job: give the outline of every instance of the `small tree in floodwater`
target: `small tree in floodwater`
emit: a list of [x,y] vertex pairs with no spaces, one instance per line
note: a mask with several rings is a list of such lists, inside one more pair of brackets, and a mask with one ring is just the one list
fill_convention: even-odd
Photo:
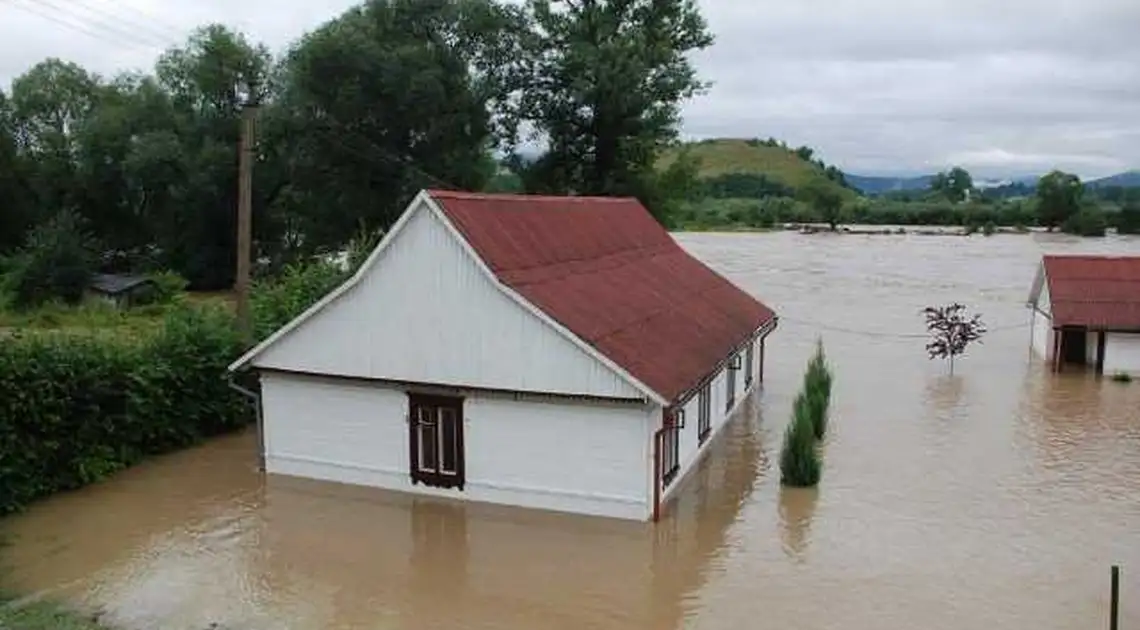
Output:
[[950,360],[950,373],[953,374],[955,357],[964,353],[970,343],[980,340],[986,329],[979,313],[967,318],[966,307],[958,302],[946,306],[925,308],[923,312],[926,318],[926,326],[932,338],[925,346],[930,359],[940,358]]

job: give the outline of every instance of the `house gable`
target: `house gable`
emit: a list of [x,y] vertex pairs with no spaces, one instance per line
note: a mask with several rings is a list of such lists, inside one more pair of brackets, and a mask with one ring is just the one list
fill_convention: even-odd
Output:
[[260,368],[362,378],[442,384],[463,387],[634,399],[659,397],[636,384],[536,310],[499,284],[426,195],[419,196],[353,278],[230,367],[235,370],[248,363]]
[[1029,306],[1047,316],[1051,316],[1051,302],[1045,265],[1043,263],[1038,266],[1030,293],[1028,303]]

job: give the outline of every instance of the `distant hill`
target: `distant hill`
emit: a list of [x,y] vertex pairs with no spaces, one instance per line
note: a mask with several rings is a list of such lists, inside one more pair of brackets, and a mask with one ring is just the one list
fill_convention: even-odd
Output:
[[845,174],[845,178],[850,185],[867,195],[872,195],[890,192],[918,190],[924,190],[929,188],[934,174],[903,178],[899,177],[865,176],[850,174]]
[[1140,170],[1133,170],[1086,182],[1087,187],[1100,188],[1113,186],[1126,187],[1140,187]]
[[[658,168],[666,168],[674,161],[682,150],[688,150],[692,156],[698,159],[700,166],[698,176],[703,179],[735,174],[759,175],[793,189],[801,187],[813,179],[825,179],[825,172],[818,162],[806,159],[794,149],[768,141],[728,138],[718,138],[685,143],[665,151],[657,161]],[[837,183],[827,180],[845,196],[855,196],[855,191],[843,187]]]
[[[934,174],[909,177],[864,176],[851,174],[844,174],[848,183],[865,194],[872,195],[900,191],[924,190],[929,187]],[[1100,188],[1113,186],[1128,187],[1140,187],[1140,171],[1134,170],[1084,182],[1087,187]],[[980,188],[1001,188],[1016,185],[1036,186],[1039,175],[1029,175],[1001,180],[993,180],[975,179],[975,185]]]

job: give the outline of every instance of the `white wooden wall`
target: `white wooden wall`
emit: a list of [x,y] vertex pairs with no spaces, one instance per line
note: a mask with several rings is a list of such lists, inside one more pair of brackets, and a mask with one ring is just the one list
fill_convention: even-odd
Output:
[[577,394],[616,398],[641,398],[645,395],[614,371],[577,346],[498,289],[438,217],[423,205],[408,211],[414,213],[359,284],[265,351],[255,363],[260,367],[367,378],[443,384],[502,390]]
[[1140,334],[1106,333],[1104,372],[1107,376],[1117,372],[1125,372],[1135,376],[1140,376]]
[[462,491],[413,485],[409,478],[407,409],[409,401],[405,392],[380,385],[316,377],[264,373],[261,378],[265,423],[266,468],[271,473],[377,487],[420,494],[645,521],[651,516],[652,496],[646,475],[651,466],[650,446],[645,436],[650,432],[650,405],[521,401],[493,395],[477,395],[466,399],[464,406],[466,488]]
[[1050,361],[1053,348],[1053,334],[1051,316],[1051,306],[1048,285],[1042,279],[1042,286],[1036,302],[1031,309],[1031,347],[1034,353],[1043,360]]

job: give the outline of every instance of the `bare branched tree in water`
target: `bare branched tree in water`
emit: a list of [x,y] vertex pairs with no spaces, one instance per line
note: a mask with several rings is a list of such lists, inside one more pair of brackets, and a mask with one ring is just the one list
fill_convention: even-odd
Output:
[[980,340],[986,329],[979,313],[967,318],[966,307],[958,302],[947,306],[925,308],[923,312],[926,318],[926,326],[932,337],[925,347],[930,359],[941,358],[950,360],[950,373],[953,374],[955,357],[964,353],[969,344]]

